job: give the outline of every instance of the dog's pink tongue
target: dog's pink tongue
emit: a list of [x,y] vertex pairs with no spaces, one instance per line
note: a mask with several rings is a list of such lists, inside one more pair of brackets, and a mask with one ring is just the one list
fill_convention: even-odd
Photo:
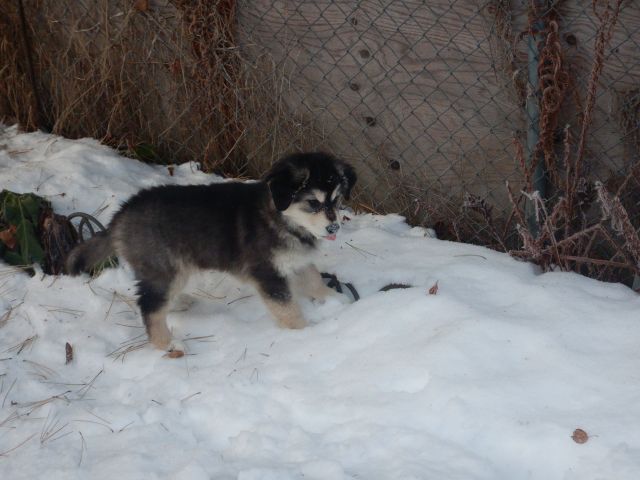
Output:
[[333,241],[336,240],[336,234],[334,233],[335,234],[331,234],[324,237],[325,239]]

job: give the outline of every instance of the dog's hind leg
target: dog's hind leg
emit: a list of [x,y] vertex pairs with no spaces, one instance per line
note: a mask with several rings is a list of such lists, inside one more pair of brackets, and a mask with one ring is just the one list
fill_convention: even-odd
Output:
[[196,301],[194,297],[182,291],[188,282],[189,277],[191,273],[191,270],[183,266],[178,272],[171,285],[170,296],[170,312],[180,312],[188,310]]
[[298,329],[304,328],[306,324],[303,317],[302,312],[298,304],[293,300],[289,286],[285,277],[278,272],[270,265],[262,265],[250,271],[250,276],[259,292],[265,304],[271,313],[276,319],[278,324],[283,328]]
[[168,349],[171,344],[172,336],[170,331],[167,326],[166,319],[171,288],[171,283],[161,281],[157,280],[140,280],[138,283],[138,303],[150,342],[156,347],[160,349]]

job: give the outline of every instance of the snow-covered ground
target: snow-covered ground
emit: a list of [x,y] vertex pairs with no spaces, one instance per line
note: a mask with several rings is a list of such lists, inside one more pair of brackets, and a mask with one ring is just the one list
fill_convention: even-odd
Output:
[[[169,314],[175,336],[186,341],[188,355],[172,360],[147,346],[128,350],[143,340],[141,322],[134,303],[132,277],[126,266],[108,270],[97,278],[29,276],[0,263],[0,473],[2,479],[319,479],[580,479],[640,479],[640,296],[621,285],[602,283],[568,273],[539,274],[534,267],[481,247],[430,239],[424,229],[408,227],[400,216],[353,215],[336,242],[326,242],[320,268],[354,284],[363,298],[355,303],[302,304],[312,325],[301,331],[278,330],[252,290],[219,273],[202,274],[188,287],[197,300],[188,310]],[[186,164],[170,176],[166,167],[152,167],[120,156],[93,140],[71,141],[45,134],[18,134],[14,127],[0,132],[0,187],[47,196],[58,213],[88,212],[106,223],[122,201],[140,188],[161,183],[205,183],[217,180]],[[378,293],[379,288],[391,282],[411,283],[415,288]],[[576,427],[588,432],[588,441],[579,445],[571,437]],[[65,342],[73,346],[74,360],[65,365]],[[427,292],[437,281],[437,294]]]

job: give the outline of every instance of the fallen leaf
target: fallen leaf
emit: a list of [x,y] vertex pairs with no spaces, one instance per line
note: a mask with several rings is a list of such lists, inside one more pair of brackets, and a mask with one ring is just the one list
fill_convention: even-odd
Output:
[[436,295],[438,291],[439,287],[438,286],[438,281],[436,281],[436,283],[429,289],[428,293],[431,295]]
[[65,346],[66,357],[66,361],[65,364],[69,364],[72,360],[73,362],[73,350],[71,344],[67,342]]
[[174,359],[176,358],[180,358],[184,356],[184,351],[180,350],[173,350],[168,352],[163,356]]
[[589,438],[588,433],[583,430],[579,428],[575,429],[572,435],[572,439],[578,444],[582,444],[587,442]]
[[13,250],[15,247],[17,242],[16,229],[16,225],[10,225],[8,228],[0,232],[0,239],[9,249]]

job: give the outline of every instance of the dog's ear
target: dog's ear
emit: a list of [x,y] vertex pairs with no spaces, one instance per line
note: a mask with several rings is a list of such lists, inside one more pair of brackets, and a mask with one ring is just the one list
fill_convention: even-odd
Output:
[[277,164],[269,171],[264,180],[268,184],[275,206],[278,211],[283,211],[287,209],[293,201],[296,194],[304,185],[308,178],[309,174],[308,170],[297,169],[293,166],[282,162]]
[[343,168],[343,183],[342,181],[343,187],[342,191],[343,197],[347,200],[349,200],[351,191],[357,180],[357,176],[353,167],[349,164],[345,164]]

